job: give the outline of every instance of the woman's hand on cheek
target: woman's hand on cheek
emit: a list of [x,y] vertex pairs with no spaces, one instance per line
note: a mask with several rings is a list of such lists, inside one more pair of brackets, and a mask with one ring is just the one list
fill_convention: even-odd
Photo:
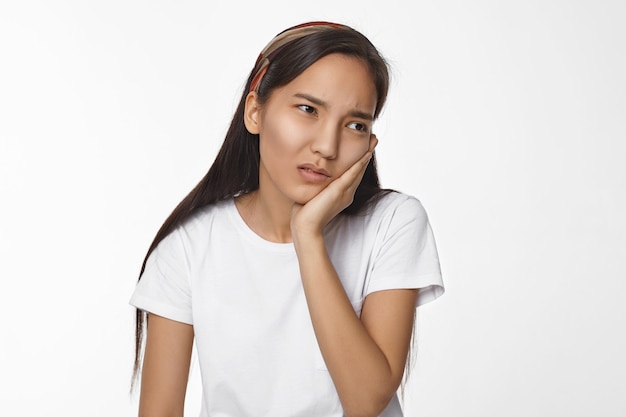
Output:
[[291,214],[291,229],[294,240],[306,234],[312,236],[321,236],[324,228],[335,216],[352,203],[355,192],[360,183],[368,164],[371,159],[374,149],[378,142],[376,137],[373,133],[370,137],[369,149],[359,160],[350,167],[339,177],[333,181],[317,195],[304,205],[294,204]]

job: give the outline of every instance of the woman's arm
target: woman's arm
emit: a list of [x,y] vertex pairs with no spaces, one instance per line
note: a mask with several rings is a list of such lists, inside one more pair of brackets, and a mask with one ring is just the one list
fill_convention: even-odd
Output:
[[355,313],[324,247],[323,241],[310,240],[305,243],[301,242],[298,249],[303,285],[316,337],[328,369],[339,395],[346,416],[378,416],[388,404],[400,384],[405,366],[412,328],[417,290],[389,290],[372,293],[365,299],[360,320]]
[[139,417],[184,417],[184,403],[190,365],[194,334],[193,326],[161,317],[153,314],[148,314],[148,323],[146,344],[142,368],[141,387],[139,410]]
[[377,142],[373,135],[370,142],[370,152],[310,201],[304,205],[295,205],[292,211],[291,229],[300,269],[305,294],[313,326],[319,346],[347,416],[378,416],[387,405],[399,386],[405,366],[413,322],[417,290],[391,290],[372,293],[364,301],[361,318],[357,317],[328,255],[323,237],[323,229],[329,221],[350,204]]

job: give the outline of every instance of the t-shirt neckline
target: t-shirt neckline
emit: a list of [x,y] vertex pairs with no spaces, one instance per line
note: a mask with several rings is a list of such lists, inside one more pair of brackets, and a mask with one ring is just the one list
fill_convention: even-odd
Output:
[[235,226],[239,231],[248,241],[256,246],[265,250],[270,250],[275,252],[294,253],[295,249],[292,242],[286,243],[271,242],[263,238],[251,229],[241,216],[236,206],[234,198],[229,200],[227,207],[228,214]]

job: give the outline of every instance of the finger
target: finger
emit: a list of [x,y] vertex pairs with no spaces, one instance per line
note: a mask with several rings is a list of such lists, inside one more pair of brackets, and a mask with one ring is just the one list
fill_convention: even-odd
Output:
[[373,150],[372,150],[370,151],[369,151],[362,157],[360,161],[361,168],[362,169],[358,170],[358,174],[355,182],[354,183],[354,190],[359,185],[370,162],[373,156]]
[[375,134],[371,134],[370,136],[369,151],[372,152],[373,152],[379,141],[378,140],[376,135]]
[[370,141],[368,151],[345,172],[340,178],[345,177],[351,178],[351,180],[356,180],[358,175],[358,180],[357,184],[359,183],[373,155],[374,148],[378,145],[378,140],[375,134],[370,134]]
[[341,184],[343,189],[348,191],[352,191],[356,189],[359,184],[372,157],[372,153],[373,152],[369,151],[362,157],[345,172],[338,180]]

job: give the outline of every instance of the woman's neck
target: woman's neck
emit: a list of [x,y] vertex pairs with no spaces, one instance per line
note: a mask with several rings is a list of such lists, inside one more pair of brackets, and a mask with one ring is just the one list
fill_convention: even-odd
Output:
[[257,190],[244,195],[240,196],[235,199],[235,204],[242,218],[249,228],[261,237],[266,240],[277,243],[287,243],[292,242],[292,238],[290,224],[293,202],[288,201],[282,196],[275,196],[278,198],[270,198],[264,195]]

